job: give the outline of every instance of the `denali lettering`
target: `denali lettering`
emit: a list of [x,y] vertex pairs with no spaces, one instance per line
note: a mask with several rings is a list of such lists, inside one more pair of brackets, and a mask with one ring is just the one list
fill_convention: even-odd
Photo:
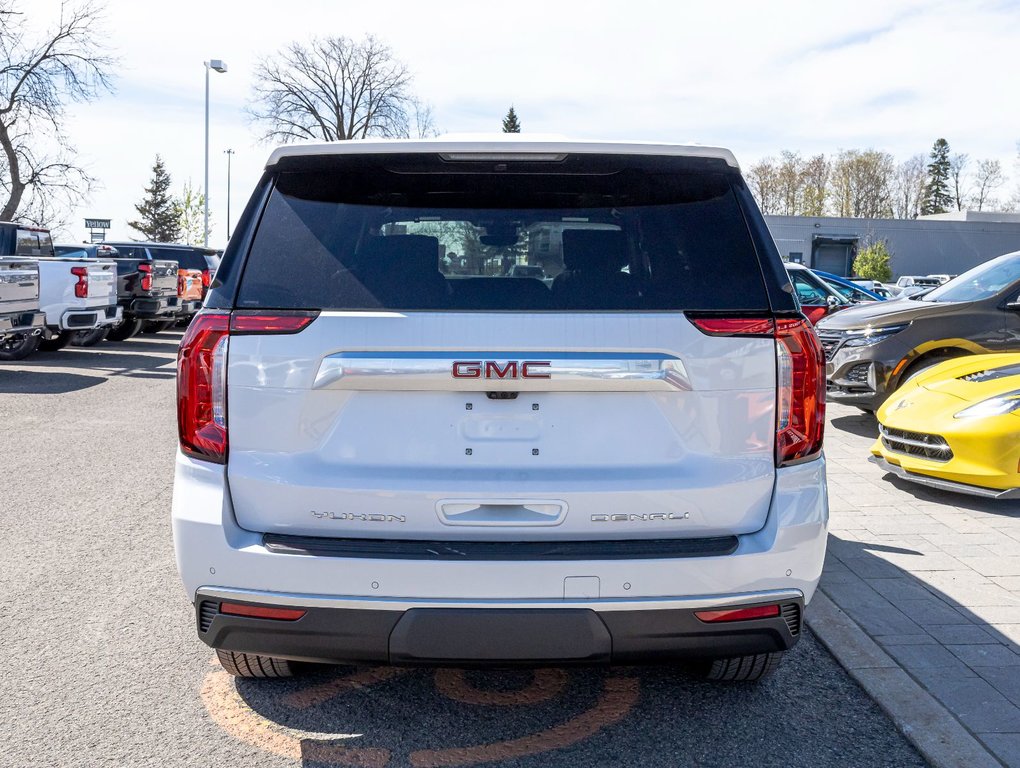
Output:
[[620,522],[643,521],[664,521],[681,520],[689,518],[689,512],[682,515],[671,513],[626,514],[620,513],[611,515],[603,514],[591,515],[591,522]]
[[380,514],[359,514],[351,513],[318,511],[312,510],[310,514],[319,519],[326,519],[346,521],[389,523],[406,523],[406,516],[402,515]]
[[551,373],[540,369],[551,367],[551,361],[508,361],[501,363],[491,360],[487,361],[455,361],[452,365],[452,374],[453,378],[518,379],[551,379]]

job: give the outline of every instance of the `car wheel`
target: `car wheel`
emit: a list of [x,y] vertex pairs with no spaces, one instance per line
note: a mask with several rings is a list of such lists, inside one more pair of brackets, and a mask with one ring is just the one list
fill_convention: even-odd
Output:
[[75,331],[72,336],[71,345],[78,347],[89,347],[94,346],[106,339],[110,329],[108,326],[87,330]]
[[49,352],[57,351],[64,348],[71,342],[73,333],[72,331],[64,331],[49,339],[41,339],[39,345],[39,349]]
[[705,677],[712,681],[745,682],[755,682],[761,680],[770,675],[778,668],[782,658],[783,652],[770,652],[766,653],[732,657],[713,660],[705,671]]
[[149,321],[145,322],[141,330],[142,333],[147,334],[155,334],[167,330],[175,325],[177,321],[175,318],[174,320],[164,321]]
[[138,333],[142,325],[142,320],[124,320],[118,325],[113,327],[108,333],[107,338],[112,341],[126,341]]
[[233,676],[247,678],[286,678],[295,675],[295,663],[286,660],[260,655],[229,651],[218,649],[216,651],[219,662],[224,669]]
[[0,342],[0,361],[15,361],[23,359],[33,352],[38,348],[40,341],[40,335],[20,335],[16,336],[11,336]]

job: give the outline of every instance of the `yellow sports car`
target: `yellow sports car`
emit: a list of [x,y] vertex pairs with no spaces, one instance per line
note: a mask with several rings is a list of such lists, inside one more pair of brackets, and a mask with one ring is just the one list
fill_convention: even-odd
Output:
[[942,489],[997,499],[1020,499],[1020,354],[996,354],[963,357],[940,363],[913,377],[887,399],[877,412],[880,435],[873,447],[871,460],[882,468],[906,480]]

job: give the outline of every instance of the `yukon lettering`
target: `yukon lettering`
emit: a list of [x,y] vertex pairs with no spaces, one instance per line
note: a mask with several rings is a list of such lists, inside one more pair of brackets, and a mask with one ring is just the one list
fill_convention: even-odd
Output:
[[380,523],[405,523],[407,517],[403,515],[351,513],[319,511],[312,510],[310,514],[319,519],[325,519],[345,521],[367,522]]

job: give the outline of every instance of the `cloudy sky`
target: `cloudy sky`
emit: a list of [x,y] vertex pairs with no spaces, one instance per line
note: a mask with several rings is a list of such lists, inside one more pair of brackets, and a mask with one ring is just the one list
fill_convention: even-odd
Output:
[[[235,220],[272,149],[257,142],[244,114],[254,62],[289,42],[326,34],[359,37],[371,32],[389,44],[415,75],[415,91],[433,106],[437,127],[444,132],[496,131],[510,103],[514,104],[526,132],[559,133],[577,137],[701,142],[732,147],[744,166],[786,147],[807,154],[849,148],[882,148],[900,159],[929,150],[935,138],[945,136],[953,149],[975,158],[998,158],[1012,177],[1011,190],[1020,177],[1014,162],[1020,137],[1020,67],[1016,54],[1020,33],[1020,0],[989,2],[883,1],[821,2],[656,2],[435,0],[431,2],[307,0],[279,2],[220,0],[107,0],[106,44],[119,58],[115,93],[93,104],[73,106],[67,131],[100,184],[87,205],[74,213],[63,239],[84,239],[84,216],[111,217],[114,239],[134,234],[126,226],[149,178],[154,154],[162,154],[178,188],[188,178],[200,186],[203,174],[204,59],[226,60],[229,73],[212,75],[210,181],[214,244],[223,244],[226,232],[226,148],[233,148],[232,213]],[[57,0],[20,0],[39,22],[57,17]]]

